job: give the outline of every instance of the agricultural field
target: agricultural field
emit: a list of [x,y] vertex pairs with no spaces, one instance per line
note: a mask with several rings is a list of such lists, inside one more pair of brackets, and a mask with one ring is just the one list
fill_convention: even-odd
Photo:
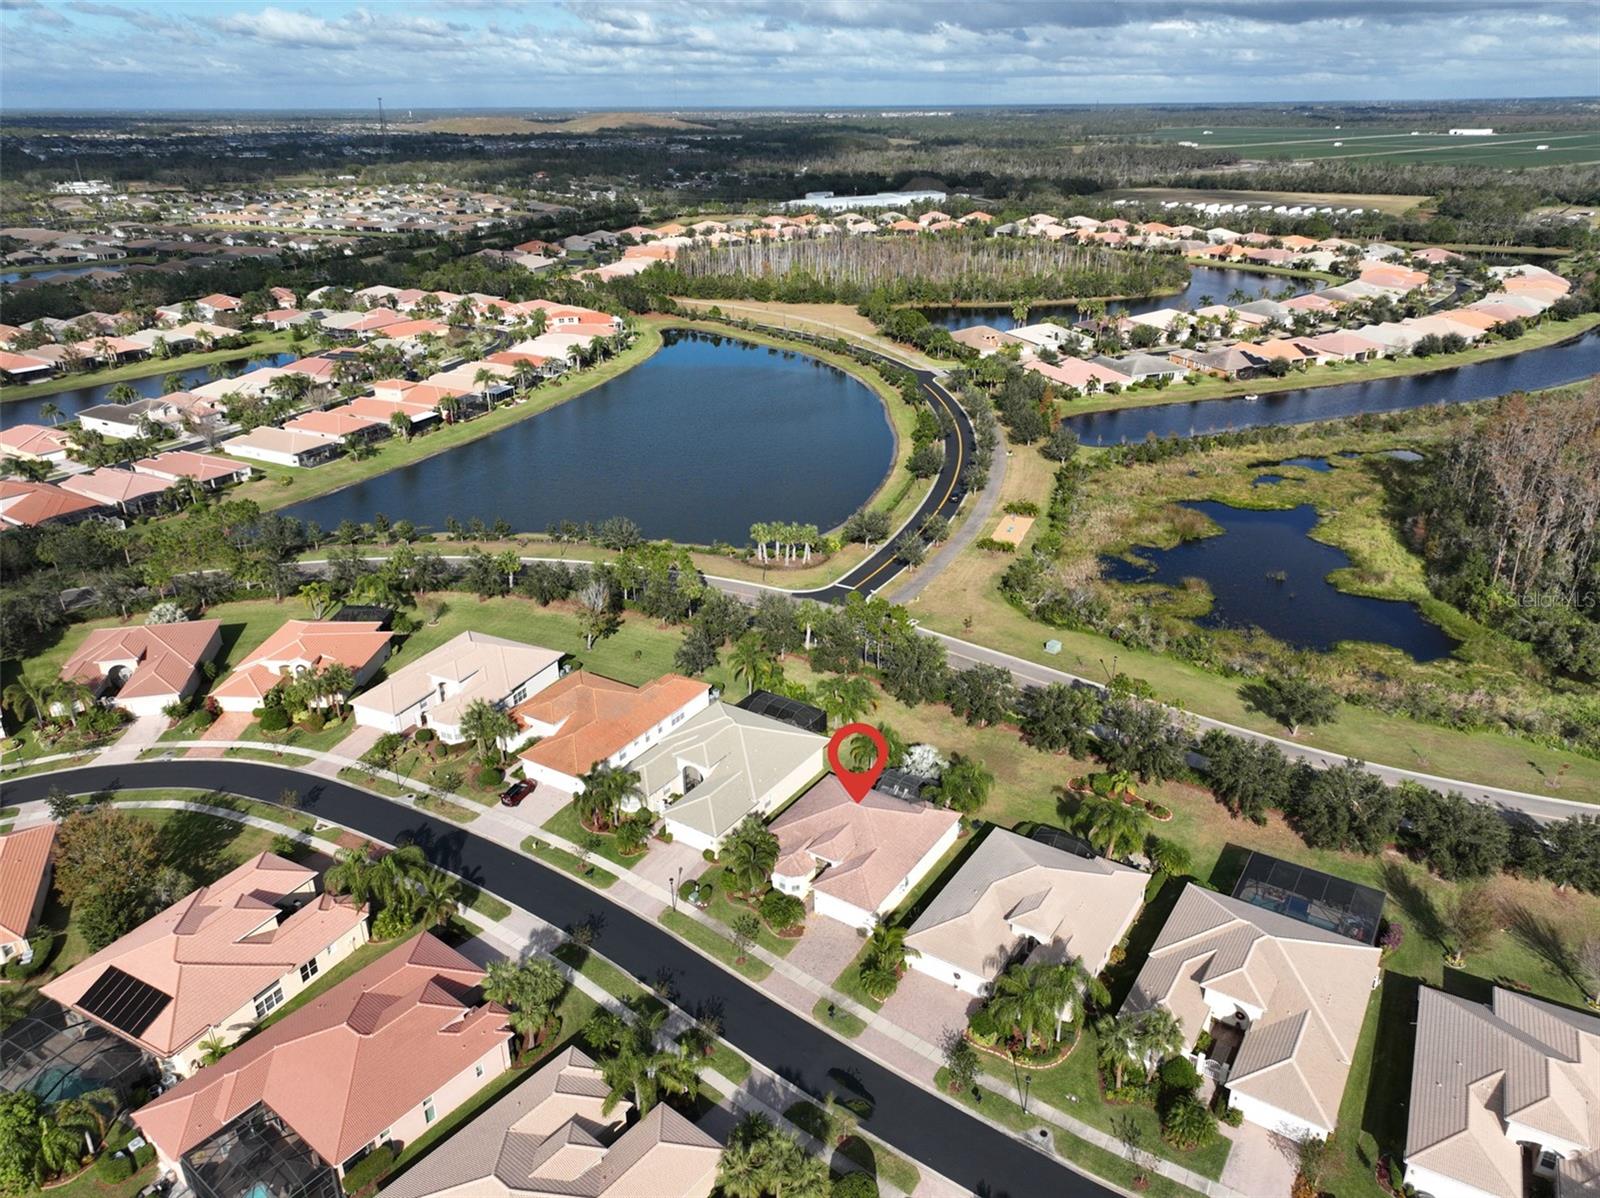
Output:
[[1161,129],[1152,136],[1167,142],[1192,142],[1209,149],[1233,150],[1249,158],[1339,159],[1379,159],[1475,165],[1510,168],[1600,162],[1600,129],[1580,132],[1515,132],[1483,137],[1452,136],[1442,131],[1356,126],[1346,129],[1324,125],[1305,127],[1198,127]]

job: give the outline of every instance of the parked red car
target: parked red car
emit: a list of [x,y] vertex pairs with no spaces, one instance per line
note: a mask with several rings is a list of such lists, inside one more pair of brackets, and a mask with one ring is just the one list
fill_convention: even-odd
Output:
[[536,790],[538,784],[534,781],[519,781],[507,788],[503,793],[500,800],[502,805],[509,807],[516,807],[529,795]]

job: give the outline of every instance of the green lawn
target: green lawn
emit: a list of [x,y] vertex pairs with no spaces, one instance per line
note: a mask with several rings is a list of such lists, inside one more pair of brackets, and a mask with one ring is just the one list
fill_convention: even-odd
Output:
[[1050,1069],[1020,1070],[991,1053],[980,1051],[979,1056],[985,1073],[1020,1087],[1025,1074],[1031,1077],[1031,1097],[1109,1133],[1117,1134],[1113,1120],[1130,1119],[1144,1132],[1144,1142],[1152,1152],[1211,1178],[1220,1178],[1232,1143],[1219,1135],[1210,1145],[1192,1152],[1174,1148],[1160,1138],[1160,1121],[1154,1107],[1140,1104],[1113,1105],[1106,1102],[1101,1091],[1096,1063],[1096,1038],[1087,1028],[1065,1060]]
[[779,937],[759,915],[757,908],[743,901],[732,898],[716,883],[722,867],[713,865],[701,875],[702,893],[709,890],[712,897],[703,912],[730,929],[734,919],[743,914],[755,914],[761,926],[756,943],[762,948],[779,956],[787,956],[799,941],[800,937]]
[[862,948],[855,958],[838,976],[833,983],[834,990],[866,1008],[875,1012],[881,1009],[882,1003],[868,994],[861,985],[859,970],[869,950],[865,941]]
[[[1124,1157],[1091,1144],[1068,1132],[1052,1128],[1055,1151],[1090,1174],[1113,1182],[1127,1189],[1133,1186],[1136,1171]],[[981,1096],[970,1091],[962,1091],[953,1095],[960,1103],[976,1113],[1020,1133],[1031,1132],[1044,1124],[1031,1113],[1025,1114],[1017,1104],[991,1091],[983,1090]],[[1201,1198],[1199,1192],[1172,1181],[1151,1170],[1147,1172],[1148,1184],[1140,1193],[1161,1198]],[[949,1092],[949,1072],[941,1066],[934,1081]]]
[[[906,1194],[912,1194],[921,1181],[921,1174],[914,1164],[875,1140],[858,1133],[850,1137],[834,1149],[838,1155],[851,1162],[870,1176],[880,1177]],[[785,1117],[815,1139],[822,1139],[825,1129],[822,1109],[810,1101],[798,1101],[785,1110]]]
[[[153,1148],[147,1146],[137,1154],[146,1162],[128,1177],[120,1181],[107,1181],[100,1173],[99,1161],[82,1171],[70,1181],[51,1185],[46,1192],[53,1198],[130,1198],[155,1179],[158,1169]],[[101,1155],[120,1149],[136,1136],[137,1132],[130,1122],[117,1122],[107,1133]]]
[[546,844],[533,836],[528,836],[521,844],[522,851],[547,864],[563,870],[599,888],[607,889],[618,880],[615,875],[592,863],[586,864],[576,856],[562,849]]
[[570,843],[590,848],[594,854],[626,869],[643,860],[648,850],[637,853],[631,856],[623,854],[618,848],[615,836],[608,833],[595,833],[584,827],[573,805],[569,803],[562,807],[542,825],[542,829]]
[[[866,1023],[849,1011],[839,1007],[826,998],[819,998],[812,1010],[812,1016],[819,1023],[846,1038],[853,1039],[866,1030]],[[830,1005],[834,1006],[832,1013],[829,1012]]]
[[733,942],[686,915],[671,910],[660,913],[659,921],[675,934],[731,967],[751,980],[760,981],[770,975],[771,967],[752,955],[740,960]]

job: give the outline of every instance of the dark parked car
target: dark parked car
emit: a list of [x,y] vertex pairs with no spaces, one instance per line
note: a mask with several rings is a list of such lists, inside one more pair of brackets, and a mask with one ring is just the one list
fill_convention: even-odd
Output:
[[500,800],[503,806],[516,807],[528,796],[536,790],[538,784],[533,781],[520,781],[513,784],[504,791]]

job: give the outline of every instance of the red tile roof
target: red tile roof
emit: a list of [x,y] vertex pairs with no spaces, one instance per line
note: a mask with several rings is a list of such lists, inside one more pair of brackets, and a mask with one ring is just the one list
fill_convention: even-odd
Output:
[[504,1007],[481,1001],[474,992],[484,972],[433,936],[421,933],[136,1112],[134,1121],[167,1157],[176,1159],[260,1103],[266,1105],[328,1163],[340,1164],[441,1087],[509,1038]]
[[281,680],[283,668],[290,663],[318,669],[339,662],[358,674],[385,652],[393,634],[382,630],[378,622],[311,621],[295,619],[288,621],[245,658],[212,692],[217,697],[240,696],[262,697]]
[[37,895],[48,864],[56,830],[56,824],[48,822],[0,836],[0,940],[26,940],[29,934]]
[[559,729],[520,754],[522,759],[577,778],[709,690],[707,683],[669,673],[638,688],[579,669],[512,709],[512,716],[527,725],[530,720],[544,725],[559,725]]
[[16,526],[29,527],[69,516],[96,510],[103,505],[50,484],[11,479],[0,480],[0,521]]
[[62,667],[60,677],[98,687],[103,677],[99,663],[135,661],[133,670],[118,694],[121,698],[184,693],[207,658],[220,629],[220,620],[208,619],[167,624],[115,627],[94,630]]

